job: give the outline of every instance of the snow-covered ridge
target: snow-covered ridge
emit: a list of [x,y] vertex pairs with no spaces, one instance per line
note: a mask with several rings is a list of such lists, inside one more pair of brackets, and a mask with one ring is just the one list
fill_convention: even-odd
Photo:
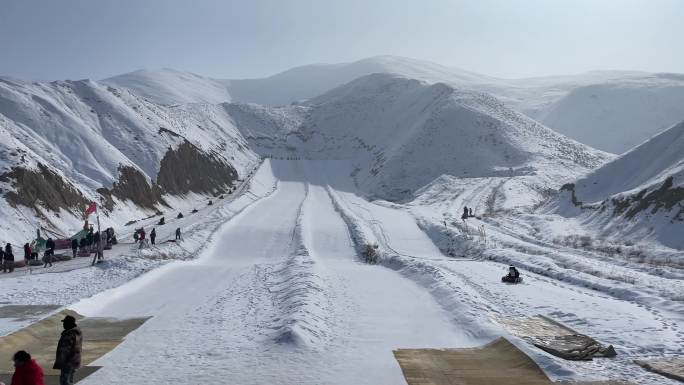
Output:
[[[164,194],[213,193],[225,188],[255,162],[257,156],[245,147],[245,143],[223,108],[217,105],[184,105],[173,107],[156,104],[128,90],[89,80],[48,82],[30,82],[0,78],[0,171],[3,196],[11,192],[33,197],[30,203],[0,201],[0,211],[6,216],[23,218],[20,223],[2,226],[9,239],[25,242],[26,234],[35,234],[35,228],[41,226],[68,234],[79,228],[84,202],[97,201],[107,208],[111,224],[122,224],[132,219],[148,216],[164,205]],[[32,189],[26,175],[36,180],[37,175],[49,176],[50,186],[41,189],[42,196],[27,193]],[[221,170],[221,177],[210,179],[204,172]],[[62,203],[65,189],[75,190],[72,198]],[[64,211],[55,214],[55,205]],[[184,180],[173,177],[184,173]],[[59,204],[52,204],[47,200],[59,200]]]
[[207,103],[216,104],[231,101],[231,97],[225,85],[221,81],[201,76],[194,73],[165,68],[160,70],[139,70],[105,79],[101,82],[120,88],[127,88],[139,95],[156,103],[166,105],[196,103]]
[[[669,128],[637,147],[599,168],[573,184],[565,187],[566,192],[561,199],[561,211],[567,215],[580,215],[589,225],[601,230],[605,234],[628,236],[632,238],[640,238],[655,239],[671,247],[680,248],[684,247],[684,239],[681,235],[684,231],[684,150],[684,121]],[[583,207],[579,212],[577,207]]]
[[[279,108],[279,114],[297,116],[287,119],[274,119],[274,115],[255,108],[244,107],[234,117],[238,127],[244,134],[249,129],[248,139],[262,155],[280,157],[299,156],[317,159],[354,159],[358,170],[354,176],[357,184],[370,194],[391,199],[402,199],[444,174],[466,177],[537,175],[547,183],[549,175],[556,179],[580,175],[610,158],[608,154],[590,148],[565,137],[507,107],[493,96],[479,92],[457,89],[443,83],[429,83],[390,74],[373,74],[355,80],[301,105]],[[292,122],[299,122],[294,128]]]

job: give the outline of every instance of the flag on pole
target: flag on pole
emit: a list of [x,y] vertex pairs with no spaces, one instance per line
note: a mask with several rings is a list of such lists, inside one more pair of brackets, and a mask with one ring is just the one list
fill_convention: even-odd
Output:
[[87,216],[97,211],[97,206],[95,202],[92,202],[88,208],[86,209],[85,214]]

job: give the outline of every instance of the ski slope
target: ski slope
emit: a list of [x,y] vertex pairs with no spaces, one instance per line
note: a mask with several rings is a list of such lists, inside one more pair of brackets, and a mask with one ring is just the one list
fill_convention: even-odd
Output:
[[[499,335],[507,336],[527,352],[555,379],[626,379],[645,384],[673,384],[670,380],[646,372],[631,363],[631,359],[674,354],[684,346],[681,314],[669,309],[666,302],[654,307],[639,303],[640,299],[587,288],[572,280],[562,280],[522,268],[526,283],[510,287],[499,282],[508,264],[488,260],[450,257],[441,252],[431,231],[425,231],[424,214],[434,211],[380,201],[370,202],[359,196],[349,175],[350,161],[266,161],[250,183],[263,188],[227,204],[226,210],[235,213],[214,235],[196,260],[171,262],[121,286],[82,300],[69,307],[89,316],[119,317],[152,316],[147,323],[127,337],[124,343],[94,364],[105,366],[82,383],[86,384],[209,383],[256,384],[402,384],[401,372],[392,355],[392,349],[414,347],[458,347],[479,345]],[[499,319],[544,313],[616,347],[618,358],[588,362],[568,362],[548,355],[509,334]],[[361,241],[378,243],[381,257],[379,265],[365,264],[360,256]],[[516,241],[530,246],[532,241],[519,236]],[[0,290],[13,281],[3,280]],[[665,286],[673,282],[649,283]],[[44,301],[52,295],[45,291]]]

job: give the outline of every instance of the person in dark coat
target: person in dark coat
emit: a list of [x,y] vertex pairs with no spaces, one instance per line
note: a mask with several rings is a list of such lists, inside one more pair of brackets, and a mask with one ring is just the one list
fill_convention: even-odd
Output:
[[467,207],[464,207],[463,213],[461,218],[464,220],[468,218],[469,214],[469,212]]
[[42,369],[36,361],[27,352],[22,350],[15,353],[13,357],[15,371],[12,377],[11,385],[44,385],[44,374]]
[[46,242],[46,250],[44,256],[44,268],[48,267],[48,264],[51,268],[52,264],[52,260],[54,255],[55,244],[54,240],[51,239],[53,238],[49,238]]
[[74,373],[81,365],[81,360],[82,342],[83,338],[82,333],[73,316],[67,315],[62,321],[64,330],[62,332],[57,346],[56,357],[53,368],[60,370],[60,385],[74,385]]
[[78,240],[75,238],[74,237],[71,241],[72,254],[74,259],[76,258],[78,246],[79,246]]
[[27,266],[28,265],[28,261],[32,258],[32,249],[29,243],[25,243],[24,247],[24,258],[26,262]]
[[180,227],[178,227],[175,232],[175,240],[180,240],[181,238],[181,231]]
[[150,233],[150,240],[152,245],[154,245],[155,244],[156,232],[155,228],[153,228]]
[[12,273],[14,269],[14,257],[11,244],[7,243],[4,250],[3,263],[3,272],[7,272]]
[[469,210],[469,217],[473,217],[474,216],[473,213],[472,208],[467,209]]

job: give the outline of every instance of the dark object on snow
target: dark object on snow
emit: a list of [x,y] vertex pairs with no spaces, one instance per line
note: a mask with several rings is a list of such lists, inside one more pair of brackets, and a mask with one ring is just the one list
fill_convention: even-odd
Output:
[[472,208],[467,209],[469,210],[469,215],[467,216],[472,217],[474,216],[473,213]]
[[461,217],[463,220],[467,219],[469,216],[468,208],[466,207],[464,207],[464,209],[463,213]]
[[208,203],[209,206],[213,205],[213,203],[210,199]]
[[197,209],[193,209],[192,212],[192,213],[196,213],[199,211]]
[[165,217],[161,217],[158,223],[159,226],[160,224],[160,226],[165,224]]
[[367,263],[372,264],[377,264],[378,262],[379,255],[378,254],[378,245],[376,244],[367,244],[364,252],[364,256]]
[[509,268],[509,272],[506,276],[502,277],[502,282],[509,283],[518,283],[522,282],[522,279],[519,272],[514,266],[510,266]]
[[156,231],[154,227],[150,233],[150,240],[152,245],[156,244],[155,243],[156,235]]
[[222,195],[220,195],[218,199],[224,199],[224,196]]
[[178,219],[180,219],[184,217],[182,213],[178,213],[177,218]]
[[175,234],[175,240],[181,240],[181,231],[180,227],[176,229]]

